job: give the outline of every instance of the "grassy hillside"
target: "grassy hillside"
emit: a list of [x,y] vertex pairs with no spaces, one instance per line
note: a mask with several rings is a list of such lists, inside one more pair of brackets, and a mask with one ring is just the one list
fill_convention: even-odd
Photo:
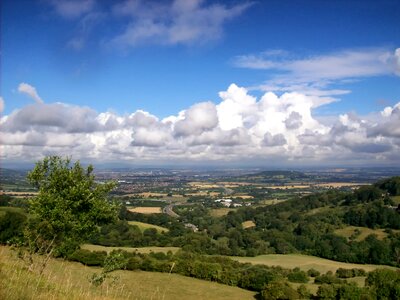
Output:
[[326,273],[328,271],[336,272],[337,268],[345,268],[349,269],[354,268],[359,268],[363,269],[368,272],[374,270],[379,267],[391,268],[393,267],[375,265],[361,264],[344,263],[312,256],[303,255],[297,254],[272,254],[268,255],[262,255],[254,257],[229,257],[243,263],[262,264],[270,266],[280,266],[284,268],[292,269],[296,267],[306,271],[312,268],[317,270],[322,273]]
[[0,248],[0,299],[119,299],[162,299],[166,300],[189,299],[254,299],[255,293],[234,287],[195,279],[174,274],[136,271],[118,271],[112,274],[119,277],[114,285],[110,280],[100,287],[93,287],[87,279],[95,272],[99,272],[98,268],[86,267],[78,263],[68,262],[61,260],[52,259],[42,275],[35,272],[29,272],[23,264],[7,246]]
[[164,232],[168,232],[169,230],[167,228],[155,225],[152,224],[135,221],[128,221],[128,224],[131,225],[135,225],[139,227],[139,228],[142,232],[147,229],[152,228],[156,229],[159,233]]
[[[381,240],[388,236],[384,229],[372,229],[365,227],[351,226],[347,226],[347,227],[335,230],[334,233],[341,236],[348,238],[348,239],[352,236],[354,236],[356,241],[361,241],[365,239],[368,235],[374,234],[378,237],[377,238]],[[398,230],[397,230],[393,230],[391,231],[398,232]]]

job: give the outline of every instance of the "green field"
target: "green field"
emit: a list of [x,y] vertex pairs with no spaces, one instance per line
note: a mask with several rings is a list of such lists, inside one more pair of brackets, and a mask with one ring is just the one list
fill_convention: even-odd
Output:
[[312,268],[317,270],[322,273],[326,273],[328,271],[336,272],[337,268],[345,268],[349,269],[354,268],[358,268],[363,269],[368,272],[380,267],[390,268],[395,269],[395,268],[387,266],[376,265],[358,264],[347,263],[334,261],[317,257],[297,254],[270,254],[268,255],[262,255],[254,257],[236,257],[232,256],[230,258],[243,263],[262,264],[270,266],[280,266],[284,268],[292,269],[298,267],[303,270],[306,271]]
[[128,221],[128,224],[131,225],[135,225],[139,227],[139,228],[142,232],[147,229],[152,228],[156,229],[158,233],[166,232],[170,231],[167,228],[155,225],[152,224],[135,221]]
[[209,213],[210,213],[211,216],[216,217],[221,217],[226,215],[231,211],[235,211],[238,209],[234,208],[218,208],[214,209],[210,209]]
[[[345,237],[349,239],[358,229],[359,233],[354,240],[359,241],[361,241],[365,239],[368,235],[374,234],[378,237],[377,238],[381,240],[385,238],[388,234],[383,230],[385,229],[372,229],[365,227],[347,226],[347,227],[335,230],[334,233],[341,236]],[[397,230],[392,230],[395,231]]]
[[0,250],[0,299],[97,299],[155,299],[171,300],[182,299],[224,299],[229,300],[254,299],[255,293],[235,287],[200,280],[175,274],[137,271],[118,271],[111,273],[118,278],[114,283],[109,279],[99,287],[95,287],[90,284],[88,278],[94,273],[100,273],[100,268],[87,267],[77,263],[55,259],[51,259],[43,274],[39,276],[38,272],[30,272],[9,248],[2,246]]
[[116,250],[120,249],[129,252],[147,253],[154,252],[154,253],[161,252],[166,253],[170,251],[175,254],[181,248],[177,247],[140,247],[136,248],[132,247],[109,247],[97,245],[87,244],[85,244],[80,247],[84,249],[92,251],[102,251],[111,252],[112,250]]

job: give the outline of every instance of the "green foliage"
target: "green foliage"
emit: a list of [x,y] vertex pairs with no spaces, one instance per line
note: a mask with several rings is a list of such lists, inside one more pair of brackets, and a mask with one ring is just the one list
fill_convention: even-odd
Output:
[[[107,194],[116,186],[112,181],[102,184],[96,183],[93,173],[93,167],[90,165],[84,169],[78,161],[72,165],[70,159],[57,156],[50,156],[36,163],[35,167],[28,175],[29,182],[38,189],[38,195],[33,198],[30,203],[30,212],[34,220],[34,226],[28,226],[26,235],[34,251],[42,247],[37,242],[42,242],[55,249],[57,255],[67,255],[66,251],[72,251],[81,242],[88,238],[92,233],[97,231],[98,226],[115,220],[117,215],[117,207],[107,201]],[[73,244],[72,250],[67,244]]]
[[299,270],[293,270],[288,276],[288,280],[292,282],[301,283],[306,283],[309,281],[309,277],[307,276],[306,272]]
[[315,277],[315,281],[314,282],[318,284],[328,284],[341,283],[345,282],[345,281],[336,277],[330,272],[329,272],[326,274]]
[[298,292],[291,287],[288,283],[281,281],[273,281],[265,286],[261,293],[261,298],[264,299],[268,300],[283,299],[299,299],[300,297]]
[[392,196],[396,196],[400,195],[400,176],[395,176],[397,177],[393,177],[386,179],[381,180],[376,183],[375,182],[375,186],[382,190],[384,190]]
[[365,270],[361,269],[357,269],[355,268],[351,269],[339,268],[336,271],[336,276],[339,278],[350,278],[360,276],[366,276],[366,274]]
[[68,256],[68,259],[73,261],[77,261],[89,266],[103,266],[105,260],[108,254],[104,251],[91,251],[83,249],[79,249],[74,252]]
[[316,277],[320,275],[320,272],[317,270],[312,268],[307,271],[307,275],[311,277]]
[[400,299],[400,271],[395,271],[387,269],[376,269],[368,274],[367,278],[365,282],[366,286],[370,286],[375,293],[378,300],[381,299]]
[[23,235],[23,229],[25,225],[27,217],[23,214],[18,212],[9,211],[5,211],[5,214],[0,216],[0,243],[4,244],[10,241]]

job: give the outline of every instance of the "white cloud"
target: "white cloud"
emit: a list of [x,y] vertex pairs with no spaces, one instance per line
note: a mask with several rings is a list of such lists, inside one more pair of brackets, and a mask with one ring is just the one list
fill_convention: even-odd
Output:
[[241,14],[253,4],[249,2],[235,5],[229,7],[223,4],[206,4],[201,0],[175,0],[171,2],[154,3],[141,0],[128,0],[114,6],[113,12],[116,16],[129,18],[129,22],[124,31],[111,40],[111,44],[118,47],[124,48],[135,47],[142,44],[153,44],[170,45],[181,44],[202,43],[220,38],[223,32],[223,24]]
[[303,164],[316,162],[321,163],[330,161],[367,163],[376,162],[390,162],[395,160],[400,149],[400,103],[391,107],[386,107],[382,112],[361,116],[351,113],[331,117],[327,123],[313,117],[313,111],[316,107],[314,98],[300,93],[284,93],[281,97],[269,91],[259,98],[250,95],[246,89],[232,83],[227,90],[219,93],[220,103],[202,102],[193,105],[187,109],[161,120],[148,112],[140,110],[128,115],[120,115],[109,112],[97,112],[90,108],[58,103],[45,104],[39,103],[28,105],[0,118],[0,158],[10,160],[33,160],[48,154],[72,155],[77,158],[104,161],[156,162],[177,161],[190,162],[197,161],[252,162],[292,163]]
[[324,103],[332,102],[337,100],[336,96],[346,94],[352,91],[347,90],[331,88],[334,83],[345,83],[346,80],[351,80],[369,77],[395,74],[400,75],[400,47],[394,51],[383,48],[367,48],[365,49],[350,49],[326,54],[303,57],[283,51],[269,51],[258,54],[243,55],[235,57],[233,61],[234,66],[242,68],[267,70],[271,70],[276,73],[264,83],[257,85],[251,88],[266,91],[296,91],[311,96],[315,96],[317,101]]
[[89,12],[94,8],[95,4],[95,0],[49,0],[48,3],[53,7],[57,14],[58,14],[64,18],[69,19],[74,19],[79,17]]
[[42,103],[45,102],[41,99],[36,90],[36,88],[26,83],[20,83],[18,87],[18,91],[21,93],[28,95],[30,97],[38,103]]
[[0,96],[0,112],[1,114],[4,110],[5,105],[3,97]]

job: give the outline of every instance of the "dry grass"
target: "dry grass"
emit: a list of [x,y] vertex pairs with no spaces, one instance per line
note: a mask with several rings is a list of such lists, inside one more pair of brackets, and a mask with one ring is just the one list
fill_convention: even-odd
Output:
[[256,225],[253,221],[249,220],[249,221],[242,222],[242,227],[245,229],[255,227]]
[[291,269],[297,267],[305,271],[314,268],[322,273],[326,273],[328,271],[336,272],[337,268],[345,268],[349,269],[354,268],[358,268],[363,269],[368,272],[376,269],[382,267],[394,269],[393,267],[377,265],[355,264],[339,262],[307,255],[291,254],[284,255],[282,254],[271,254],[269,255],[262,255],[254,257],[230,257],[233,259],[243,263],[262,264],[270,266],[280,266],[284,268],[289,268]]
[[161,233],[163,232],[167,232],[170,230],[164,227],[159,226],[147,223],[140,222],[136,221],[128,221],[128,224],[131,225],[135,225],[139,227],[139,228],[142,232],[147,229],[153,228],[157,230],[157,232]]
[[131,212],[146,214],[158,213],[162,213],[162,208],[160,207],[136,207],[134,208],[129,208],[128,210]]
[[39,299],[82,300],[91,299],[100,300],[117,299],[151,299],[156,300],[161,299],[166,300],[189,299],[230,299],[234,300],[245,299],[254,299],[255,293],[242,289],[173,274],[137,271],[117,271],[112,274],[118,278],[114,284],[109,279],[99,287],[95,287],[90,284],[88,278],[95,272],[100,273],[99,268],[86,267],[78,263],[68,262],[61,260],[52,259],[42,275],[28,271],[22,262],[6,247],[0,247],[0,299],[13,300],[21,299],[34,300]]
[[87,244],[85,244],[80,247],[84,249],[92,251],[105,251],[108,253],[114,250],[123,250],[129,252],[134,252],[147,254],[152,252],[154,253],[163,252],[161,253],[166,253],[170,252],[175,253],[181,249],[178,247],[137,247],[139,248],[131,247],[109,247],[97,245]]
[[265,186],[265,188],[272,189],[306,189],[310,188],[310,185],[277,185],[275,186]]
[[[368,235],[375,234],[379,240],[383,240],[388,234],[383,230],[385,229],[372,229],[365,227],[347,226],[347,227],[335,230],[334,233],[341,236],[348,238],[349,238],[358,231],[360,232],[359,236],[358,234],[355,240],[357,241],[361,241],[365,239]],[[392,230],[395,232],[400,232],[399,230]]]

